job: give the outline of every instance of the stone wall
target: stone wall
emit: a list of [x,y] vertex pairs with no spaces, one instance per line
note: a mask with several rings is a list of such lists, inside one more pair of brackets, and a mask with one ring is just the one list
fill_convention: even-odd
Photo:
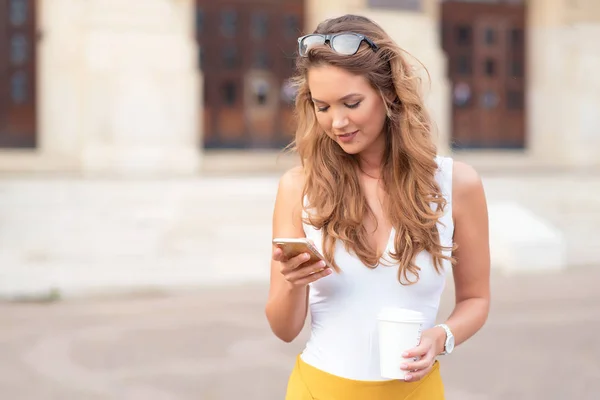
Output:
[[528,49],[529,76],[528,95],[528,144],[534,157],[559,166],[582,167],[600,167],[600,115],[597,111],[600,107],[600,79],[597,73],[600,67],[600,47],[597,42],[600,37],[600,2],[589,0],[574,2],[567,2],[556,0],[530,0],[528,6]]
[[83,2],[76,0],[54,0],[38,2],[40,40],[38,44],[38,135],[40,145],[34,153],[4,150],[0,170],[61,170],[91,173],[196,173],[199,167],[200,128],[199,113],[202,88],[197,65],[198,51],[193,32],[193,2],[189,0],[91,0]]

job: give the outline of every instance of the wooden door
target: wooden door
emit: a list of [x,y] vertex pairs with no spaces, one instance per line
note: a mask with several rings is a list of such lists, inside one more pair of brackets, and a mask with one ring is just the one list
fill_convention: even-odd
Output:
[[30,148],[36,146],[36,29],[34,0],[0,0],[0,148]]
[[196,0],[196,34],[200,49],[200,65],[204,78],[204,145],[208,148],[258,148],[281,147],[291,140],[290,130],[291,108],[284,95],[284,86],[293,73],[292,62],[303,22],[303,0],[228,0],[216,2],[209,0]]
[[514,2],[506,3],[499,1],[492,3],[484,3],[460,1],[445,1],[442,5],[442,38],[443,48],[448,58],[448,71],[451,84],[452,118],[452,144],[454,148],[524,148],[525,141],[525,6]]

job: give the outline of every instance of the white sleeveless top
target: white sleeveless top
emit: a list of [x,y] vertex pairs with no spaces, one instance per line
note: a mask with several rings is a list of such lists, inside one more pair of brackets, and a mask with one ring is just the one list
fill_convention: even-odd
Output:
[[[311,316],[311,335],[301,356],[303,361],[321,370],[344,378],[356,380],[386,380],[380,376],[379,363],[377,323],[377,315],[383,307],[399,307],[422,311],[426,319],[424,330],[434,326],[447,273],[451,270],[449,261],[443,260],[444,273],[438,274],[435,270],[431,255],[425,251],[418,254],[415,261],[420,268],[418,283],[409,286],[400,284],[398,280],[398,265],[381,265],[374,269],[368,268],[353,254],[346,251],[342,243],[337,242],[335,252],[335,258],[343,273],[334,273],[311,284],[309,294],[309,304]],[[447,202],[443,216],[438,223],[441,245],[452,247],[454,227],[452,217],[452,171],[453,159],[437,157],[438,168],[436,179]],[[318,249],[322,251],[322,232],[305,223],[304,230],[307,238],[312,239]],[[395,229],[392,229],[386,252],[393,251]]]

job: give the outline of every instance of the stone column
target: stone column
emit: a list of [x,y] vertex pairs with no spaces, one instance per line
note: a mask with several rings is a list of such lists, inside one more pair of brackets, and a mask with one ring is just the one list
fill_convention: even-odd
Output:
[[85,17],[85,3],[75,0],[37,1],[38,29],[40,36],[37,49],[38,55],[38,89],[37,93],[38,115],[38,143],[36,155],[22,165],[21,170],[52,169],[50,160],[55,160],[56,169],[75,171],[80,169],[82,129],[82,120],[84,81],[84,68],[82,56],[84,47],[84,33],[82,25]]
[[305,31],[306,33],[314,31],[318,24],[325,19],[337,17],[349,13],[354,13],[362,9],[366,0],[329,0],[325,1],[321,0],[305,0],[306,13],[305,22]]
[[83,49],[84,88],[82,126],[82,169],[87,172],[148,173],[196,173],[199,168],[201,143],[199,135],[200,88],[197,63],[197,48],[192,29],[194,3],[190,0],[88,0],[85,11],[85,39]]
[[192,30],[193,12],[193,0],[87,0],[85,10],[83,61],[84,81],[81,129],[82,169],[87,172],[148,173],[194,173],[198,171],[200,158],[199,122],[198,118],[200,90],[197,62],[197,47]]
[[582,0],[575,2],[568,2],[561,0],[529,0],[528,5],[528,25],[529,29],[528,52],[528,147],[535,158],[546,164],[573,167],[600,167],[600,77],[597,72],[600,68],[600,47],[597,42],[600,35],[600,2],[593,0]]
[[[96,173],[126,174],[130,173],[179,174],[195,173],[199,167],[201,150],[200,119],[201,79],[197,65],[197,48],[193,32],[194,1],[189,0],[91,0],[84,2],[76,0],[55,0],[39,3],[39,96],[39,146],[36,158],[28,162],[47,165],[52,160],[62,160],[57,169]],[[52,168],[46,165],[35,169]],[[25,169],[34,169],[28,163]]]

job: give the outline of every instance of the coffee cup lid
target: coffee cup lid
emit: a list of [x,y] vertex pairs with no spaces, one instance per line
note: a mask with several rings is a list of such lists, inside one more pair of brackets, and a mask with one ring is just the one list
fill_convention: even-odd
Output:
[[421,312],[413,310],[401,308],[390,307],[386,307],[381,310],[378,315],[379,320],[395,322],[410,322],[421,323],[425,321],[425,317]]

